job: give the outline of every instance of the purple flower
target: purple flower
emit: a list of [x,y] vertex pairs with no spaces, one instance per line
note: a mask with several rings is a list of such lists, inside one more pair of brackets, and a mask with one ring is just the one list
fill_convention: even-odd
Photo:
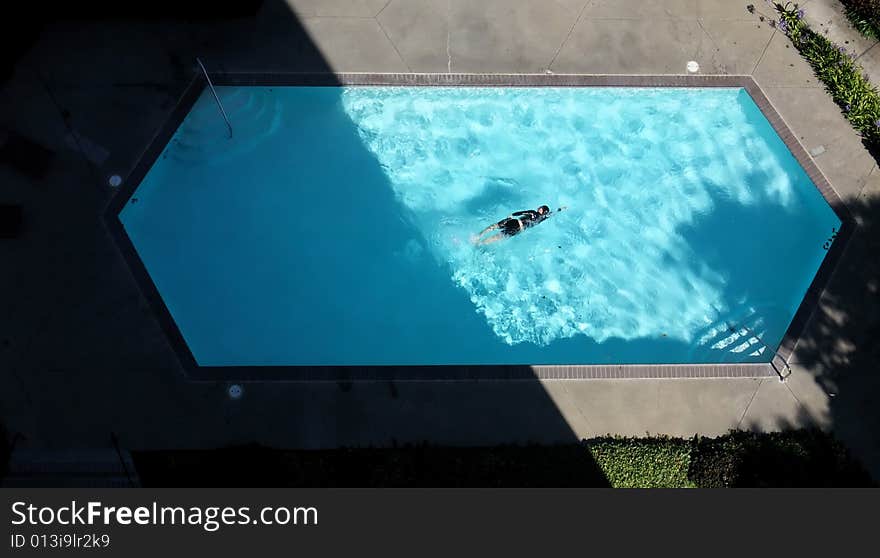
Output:
[[787,24],[785,20],[780,20],[778,26],[778,28],[782,31],[787,34],[789,30]]
[[851,105],[849,104],[847,104],[845,108],[845,112],[849,112],[851,109]]
[[845,47],[841,46],[838,46],[838,51],[841,53],[845,53],[846,51]]
[[880,128],[880,120],[876,120],[878,121],[875,121],[875,126],[878,128]]
[[797,15],[797,19],[803,19],[805,13],[803,9],[798,9],[796,13]]

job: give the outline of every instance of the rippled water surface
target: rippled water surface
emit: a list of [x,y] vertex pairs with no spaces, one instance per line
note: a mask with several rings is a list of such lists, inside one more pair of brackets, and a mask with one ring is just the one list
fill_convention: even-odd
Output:
[[[748,96],[741,89],[514,88],[229,88],[218,88],[236,134],[230,141],[211,97],[203,94],[120,216],[199,364],[671,363],[768,361],[827,251],[823,247],[839,221]],[[567,209],[512,239],[486,246],[473,246],[471,236],[510,213],[544,204]]]

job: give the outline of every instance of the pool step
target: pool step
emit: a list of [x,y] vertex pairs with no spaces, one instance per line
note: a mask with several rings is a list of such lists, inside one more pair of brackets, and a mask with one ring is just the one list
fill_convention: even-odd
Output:
[[767,350],[762,340],[764,324],[764,320],[754,309],[750,308],[742,312],[727,317],[723,320],[718,320],[700,330],[694,337],[697,344],[691,352],[692,360],[698,361],[697,355],[706,355],[705,362],[735,362],[741,360],[736,357],[757,352],[754,358],[762,358]]

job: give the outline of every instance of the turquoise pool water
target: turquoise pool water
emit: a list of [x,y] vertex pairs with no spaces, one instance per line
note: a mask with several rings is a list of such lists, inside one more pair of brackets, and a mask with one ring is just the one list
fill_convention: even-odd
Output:
[[[217,89],[236,133],[230,141],[209,91],[204,92],[119,216],[199,365],[562,364],[767,362],[779,343],[826,252],[823,247],[840,221],[743,89],[610,88],[222,87]],[[473,246],[471,236],[512,212],[545,204],[568,209],[514,237],[488,246]]]

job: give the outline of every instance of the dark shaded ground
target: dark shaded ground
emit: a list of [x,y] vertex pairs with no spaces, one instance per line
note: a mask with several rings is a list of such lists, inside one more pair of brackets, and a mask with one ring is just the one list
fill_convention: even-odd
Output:
[[708,488],[741,487],[860,487],[876,485],[870,476],[839,442],[832,437],[818,430],[797,430],[788,432],[770,433],[734,432],[727,436],[716,438],[697,438],[693,440],[693,453],[688,475],[689,479],[698,486]]
[[[858,198],[843,201],[857,224],[857,228],[816,311],[798,343],[791,362],[797,365],[796,374],[809,374],[830,398],[831,427],[842,441],[857,452],[876,479],[880,474],[880,346],[876,341],[880,328],[880,254],[880,191],[876,169],[868,177]],[[880,3],[875,0],[841,0],[851,21],[854,25],[860,17],[870,28],[876,20]],[[875,138],[862,138],[862,145],[880,164],[880,147]],[[830,95],[846,85],[825,82],[826,92]],[[844,117],[846,100],[838,95],[837,102]],[[810,62],[819,82],[823,69]],[[769,10],[769,19],[779,17],[774,10]]]
[[880,198],[864,196],[848,206],[859,226],[851,239],[819,306],[798,345],[792,361],[806,370],[795,372],[812,374],[816,381],[829,396],[833,431],[844,443],[857,451],[872,471],[880,470],[880,343],[876,342],[880,334],[880,209]]
[[22,11],[19,17],[3,17],[0,26],[0,86],[13,76],[15,65],[20,58],[37,42],[44,23],[27,11]]
[[61,21],[92,21],[124,19],[138,21],[209,21],[250,17],[257,13],[264,0],[237,0],[233,2],[219,2],[208,0],[153,0],[149,2],[123,2],[107,0],[94,0],[86,2],[64,2],[57,0],[51,0],[33,5],[18,4],[14,11],[7,5],[0,26],[0,86],[12,76],[16,62],[31,48],[38,39],[46,24]]
[[122,2],[111,0],[91,0],[87,2],[74,3],[70,2],[54,2],[48,16],[54,20],[92,20],[127,19],[145,21],[190,20],[190,21],[205,20],[232,19],[252,16],[258,11],[264,0],[236,0],[232,2],[217,2],[213,0],[152,0],[148,2]]
[[[868,177],[859,198],[843,200],[858,226],[812,320],[803,333],[791,362],[797,365],[795,374],[809,374],[830,398],[831,427],[840,440],[857,453],[876,478],[880,478],[880,346],[876,341],[880,328],[880,225],[880,192],[876,169]],[[870,28],[876,23],[880,3],[876,0],[841,0],[852,23],[861,17]],[[880,147],[875,138],[862,138],[862,144],[880,165]],[[773,9],[764,10],[759,4],[756,12],[770,19],[779,18]],[[825,83],[826,91],[830,96],[841,85]],[[840,96],[837,100],[844,118],[846,100]],[[818,80],[822,69],[813,64],[813,70]],[[794,386],[793,391],[797,397],[798,388]]]
[[[0,191],[0,201],[22,206],[25,225],[19,237],[0,247],[10,257],[9,273],[0,274],[0,298],[6,319],[0,321],[0,368],[14,386],[0,398],[0,410],[11,432],[24,432],[19,448],[36,450],[105,444],[109,424],[117,432],[120,448],[165,447],[171,437],[176,447],[212,447],[260,441],[284,447],[332,447],[342,445],[391,445],[394,436],[416,441],[428,436],[457,443],[493,443],[497,440],[577,442],[577,436],[538,380],[468,386],[466,391],[445,386],[413,385],[400,390],[393,384],[247,384],[245,398],[230,403],[223,383],[188,383],[151,310],[103,222],[104,207],[113,193],[104,174],[130,169],[197,70],[195,56],[203,56],[210,70],[264,67],[280,71],[333,71],[284,0],[265,0],[261,16],[224,24],[165,26],[162,22],[148,23],[149,32],[134,40],[91,20],[45,27],[62,38],[39,45],[23,70],[42,86],[57,112],[47,116],[41,141],[64,144],[56,135],[74,131],[113,149],[109,160],[101,166],[60,151],[42,182],[12,170],[21,180]],[[278,460],[261,450],[240,451],[234,468],[254,479],[272,479]],[[0,124],[23,133],[34,127],[26,109],[4,111]],[[472,479],[493,466],[470,460],[448,474]],[[212,454],[195,452],[192,467],[213,467]],[[599,471],[587,453],[577,459],[577,471]],[[226,473],[213,477],[218,485],[236,484],[239,472],[231,479]],[[134,109],[125,105],[130,91],[139,91]],[[431,453],[420,462],[453,459]],[[591,484],[603,482],[600,474],[591,477]],[[117,46],[120,55],[102,55]],[[533,465],[554,457],[545,453]],[[67,45],[84,45],[82,49],[65,50]],[[353,126],[342,133],[358,136]],[[26,99],[13,99],[27,109]],[[550,481],[538,473],[537,483]]]
[[136,468],[144,486],[257,486],[306,487],[571,487],[607,487],[608,483],[589,452],[578,444],[552,446],[504,446],[492,448],[451,448],[424,446],[414,446],[398,448],[365,448],[311,451],[277,450],[256,446],[249,446],[209,451],[141,452],[134,454]]
[[771,434],[739,432],[716,438],[673,439],[665,438],[602,438],[575,444],[544,446],[506,446],[479,448],[452,448],[423,445],[397,448],[367,448],[312,451],[279,450],[256,446],[248,446],[206,451],[159,451],[134,453],[135,466],[144,486],[349,487],[609,487],[608,480],[592,455],[592,448],[601,446],[606,453],[613,446],[633,446],[634,452],[611,452],[632,457],[632,463],[614,463],[613,467],[640,486],[638,478],[656,482],[655,471],[668,465],[656,462],[664,456],[651,451],[652,442],[681,449],[680,454],[691,454],[687,478],[699,487],[861,487],[874,485],[868,473],[850,456],[842,445],[818,429]]
[[44,178],[54,155],[52,151],[22,135],[11,131],[0,130],[0,164],[9,165],[17,171],[35,180],[40,180]]
[[880,197],[864,198],[849,204],[848,208],[859,225],[847,247],[847,251],[825,293],[819,310],[812,318],[816,326],[803,337],[798,346],[796,362],[805,365],[820,365],[825,369],[820,378],[830,389],[836,387],[830,382],[860,375],[876,378],[879,371],[877,366],[880,361],[880,345],[876,341],[880,331],[880,250]]
[[7,475],[12,449],[12,440],[9,433],[6,429],[4,424],[0,421],[0,481]]
[[[3,200],[23,205],[25,226],[0,280],[5,320],[0,320],[0,364],[15,381],[3,397],[24,399],[6,419],[10,431],[25,429],[47,439],[92,440],[91,433],[104,433],[109,417],[138,414],[145,425],[129,436],[154,448],[172,426],[180,440],[197,440],[203,445],[223,445],[228,440],[257,440],[272,424],[294,446],[302,442],[356,439],[378,407],[363,405],[343,389],[342,404],[323,394],[316,396],[288,387],[248,387],[248,396],[239,407],[221,407],[223,385],[213,392],[184,383],[174,357],[100,219],[109,191],[102,176],[95,177],[96,192],[88,192],[89,180],[76,175],[70,181],[88,186],[73,192],[57,176],[49,189],[2,190]],[[878,382],[878,268],[880,264],[877,220],[880,200],[851,202],[851,210],[862,223],[794,360],[802,366],[795,374],[810,374],[831,395],[831,425],[839,439],[859,454],[874,471],[880,471],[880,389]],[[283,0],[265,0],[273,6],[279,31],[269,45],[257,26],[214,30],[182,43],[168,42],[169,80],[160,73],[149,89],[178,92],[195,73],[194,56],[215,45],[231,41],[241,58],[227,64],[237,70],[273,51],[279,53],[268,67],[286,71],[331,69]],[[404,417],[422,421],[411,430],[433,427],[432,419],[448,432],[461,425],[510,436],[523,429],[558,433],[575,447],[576,437],[537,381],[527,395],[515,399],[508,391],[483,389],[465,402],[435,404],[430,412],[391,411],[381,419]],[[521,459],[514,453],[505,454],[506,466],[478,449],[462,464],[452,455],[421,450],[398,457],[396,469],[425,480],[424,466],[433,460],[458,468],[439,476],[448,480],[496,467],[529,478],[533,484],[552,481],[547,472],[558,466],[572,483],[593,481],[596,467],[583,461],[583,455],[544,447]],[[312,454],[254,449],[152,455],[158,464],[142,473],[147,484],[155,483],[170,458],[177,468],[176,482],[232,484],[244,476],[235,469],[252,472],[251,483],[285,474],[279,454]],[[58,96],[58,122],[69,121],[76,130],[114,146],[114,156],[126,163],[133,163],[156,129],[148,103],[126,113],[126,133],[106,133],[113,127],[100,121],[117,117],[122,111],[96,110],[70,93]],[[23,31],[19,41],[11,31],[3,37],[16,47],[2,53],[26,52],[35,35],[20,17],[3,18],[3,28]],[[64,66],[41,66],[48,85],[62,91]],[[359,480],[390,478],[347,465]],[[771,456],[759,447],[756,453],[775,465],[799,463]],[[118,84],[111,100],[122,98],[123,87],[147,87],[139,82]],[[99,84],[97,79],[76,75],[78,87]],[[212,70],[225,68],[220,56],[210,60]],[[395,389],[384,405],[395,410]],[[402,452],[394,450],[337,450],[345,452]],[[326,417],[327,425],[307,422],[317,416]],[[127,432],[119,432],[122,447],[126,446]],[[102,385],[101,394],[88,391],[94,385]],[[173,104],[173,95],[156,97]],[[55,408],[78,412],[61,415]],[[33,257],[21,257],[25,246]]]

